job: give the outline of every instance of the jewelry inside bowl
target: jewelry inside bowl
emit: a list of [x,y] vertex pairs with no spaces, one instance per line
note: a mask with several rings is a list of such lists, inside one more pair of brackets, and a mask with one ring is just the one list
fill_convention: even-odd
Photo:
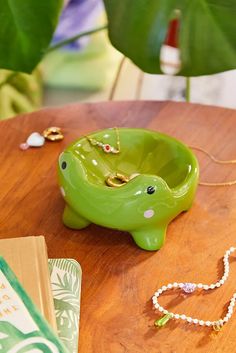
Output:
[[167,226],[171,220],[183,211],[187,211],[192,205],[198,181],[199,171],[198,162],[190,149],[179,141],[169,136],[153,131],[142,129],[115,128],[96,132],[77,140],[60,155],[58,167],[59,182],[66,204],[63,219],[64,224],[71,228],[80,229],[92,222],[102,226],[118,229],[130,232],[138,246],[147,250],[157,250],[163,245]]

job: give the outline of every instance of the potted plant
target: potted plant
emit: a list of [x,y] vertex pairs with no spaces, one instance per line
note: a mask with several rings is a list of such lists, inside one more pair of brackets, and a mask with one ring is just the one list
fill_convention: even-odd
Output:
[[[90,31],[80,33],[51,47],[50,45],[63,5],[62,0],[44,0],[39,2],[32,0],[26,0],[22,2],[15,0],[0,0],[1,4],[0,11],[1,24],[0,31],[0,68],[30,74],[39,63],[46,53],[83,36],[108,28],[109,38],[114,46],[144,71],[149,73],[162,74],[161,61],[161,50],[168,37],[170,24],[175,20],[178,25],[175,30],[175,39],[180,52],[180,70],[175,74],[187,77],[212,74],[236,68],[236,46],[235,29],[236,4],[235,0],[209,0],[193,1],[181,0],[177,1],[169,0],[104,0],[105,9],[107,14],[108,25],[101,26]],[[11,73],[5,79],[6,82],[11,77]],[[0,90],[4,84],[4,79],[0,84]]]

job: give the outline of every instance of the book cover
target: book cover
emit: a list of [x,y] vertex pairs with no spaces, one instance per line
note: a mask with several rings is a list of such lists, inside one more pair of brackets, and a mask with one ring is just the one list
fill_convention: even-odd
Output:
[[0,353],[30,353],[34,352],[41,353],[64,353],[68,352],[47,322],[40,313],[20,283],[17,278],[4,259],[0,256]]
[[0,239],[0,254],[7,262],[27,293],[39,310],[56,332],[56,322],[53,301],[48,264],[47,250],[45,240],[43,236],[30,236],[28,237],[24,237],[5,239]]
[[70,353],[77,353],[78,351],[79,328],[80,306],[81,280],[82,271],[78,262],[72,259],[49,259],[49,266],[51,277],[51,281],[54,303],[58,333],[60,338]]

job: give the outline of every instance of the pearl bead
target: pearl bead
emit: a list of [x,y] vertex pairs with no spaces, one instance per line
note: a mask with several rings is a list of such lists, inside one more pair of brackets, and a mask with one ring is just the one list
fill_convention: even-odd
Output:
[[231,318],[232,314],[233,313],[228,312],[226,315],[227,318]]
[[205,322],[206,326],[211,326],[211,322],[209,321],[207,321]]
[[180,315],[178,314],[174,314],[174,318],[177,319],[181,318],[180,317]]
[[210,286],[210,289],[214,289],[215,287],[214,283],[213,285],[212,283]]
[[158,291],[154,293],[154,296],[158,297],[159,295],[159,291]]
[[167,315],[168,313],[169,315],[169,311],[164,309],[163,312],[163,314]]
[[182,320],[186,320],[186,315],[182,314],[181,316],[180,314],[180,317]]
[[167,287],[169,289],[173,288],[172,287],[172,284],[168,284]]
[[235,251],[236,249],[235,247],[230,247],[229,251],[231,252],[231,253]]
[[179,283],[179,286],[178,284],[179,288],[183,288],[184,284],[183,283]]
[[154,306],[157,310],[159,308],[159,304],[157,303],[155,303]]
[[225,316],[223,320],[224,322],[228,322],[229,318],[230,317]]
[[197,288],[203,288],[203,284],[202,283],[198,283],[197,286]]
[[197,319],[193,319],[193,323],[196,324],[198,324],[199,320]]
[[173,285],[174,288],[177,288],[178,287],[178,283],[176,282],[174,282]]
[[224,284],[224,280],[222,279],[218,282],[222,285]]
[[210,289],[209,288],[209,286],[207,285],[203,285],[203,289],[206,290]]
[[217,287],[220,287],[221,284],[218,282],[214,285]]
[[203,326],[205,323],[203,320],[200,320],[199,323],[199,325]]
[[166,286],[162,286],[162,291],[166,291],[167,289],[167,287]]
[[160,308],[158,308],[160,312],[163,312],[164,310],[164,308],[160,306],[158,307]]
[[186,321],[187,319],[187,322],[192,323],[193,319],[191,317],[187,317]]

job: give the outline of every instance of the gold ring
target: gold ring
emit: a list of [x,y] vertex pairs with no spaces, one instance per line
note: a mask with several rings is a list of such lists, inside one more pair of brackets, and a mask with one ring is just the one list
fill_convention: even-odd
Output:
[[50,127],[48,128],[43,131],[43,135],[47,140],[52,141],[59,141],[63,139],[64,137],[62,133],[62,132],[61,128],[57,127]]
[[112,176],[112,175],[107,177],[106,182],[107,185],[113,187],[120,187],[124,185],[130,181],[129,177],[122,175],[124,174],[116,173],[116,175]]

